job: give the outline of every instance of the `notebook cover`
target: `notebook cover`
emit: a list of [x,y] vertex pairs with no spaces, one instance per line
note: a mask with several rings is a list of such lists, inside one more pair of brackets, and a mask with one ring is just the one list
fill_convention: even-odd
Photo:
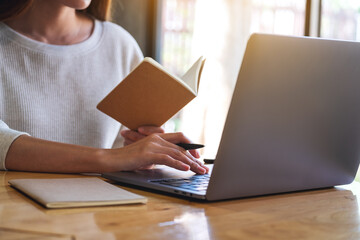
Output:
[[98,178],[65,178],[63,179],[15,179],[9,181],[10,185],[24,193],[44,206],[48,208],[59,208],[82,207],[116,205],[142,203],[146,203],[147,199],[144,197],[130,192],[108,183]]
[[180,110],[196,96],[192,91],[176,80],[173,76],[150,63],[146,61],[144,61],[136,68],[111,92],[98,104],[97,108],[101,111],[118,121],[130,129],[135,130],[140,126],[147,125],[158,126],[162,125]]

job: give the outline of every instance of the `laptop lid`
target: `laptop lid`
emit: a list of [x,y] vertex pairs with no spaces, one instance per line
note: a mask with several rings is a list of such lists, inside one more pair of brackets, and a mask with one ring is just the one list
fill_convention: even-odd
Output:
[[103,177],[121,182],[198,198],[205,198],[209,200],[218,200],[319,188],[350,183],[354,179],[359,161],[360,133],[360,95],[358,91],[360,87],[360,69],[357,65],[360,61],[360,43],[319,39],[258,34],[253,34],[249,40],[232,99],[206,196],[152,183],[150,179],[191,177],[193,173],[185,173],[168,168],[149,171],[106,173]]
[[255,34],[249,40],[231,103],[207,193],[207,199],[214,200],[286,192],[334,186],[352,182],[359,164],[360,136],[360,67],[360,44],[354,42]]

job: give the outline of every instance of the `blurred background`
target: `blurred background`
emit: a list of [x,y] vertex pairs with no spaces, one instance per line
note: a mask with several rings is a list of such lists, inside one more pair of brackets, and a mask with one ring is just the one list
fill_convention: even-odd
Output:
[[113,15],[113,21],[124,27],[133,35],[140,45],[145,56],[153,57],[170,71],[180,77],[200,55],[207,59],[200,83],[199,95],[179,113],[165,125],[166,131],[182,131],[195,142],[202,143],[207,146],[202,151],[204,158],[211,158],[215,157],[233,90],[248,38],[254,32],[341,39],[348,40],[360,40],[360,0],[354,0],[145,0],[114,0]]

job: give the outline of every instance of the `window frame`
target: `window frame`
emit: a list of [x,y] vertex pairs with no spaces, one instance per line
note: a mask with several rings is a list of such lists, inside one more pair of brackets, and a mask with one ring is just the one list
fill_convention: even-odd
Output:
[[321,33],[321,24],[322,4],[322,0],[306,0],[305,17],[305,23],[304,36],[319,37],[320,37]]

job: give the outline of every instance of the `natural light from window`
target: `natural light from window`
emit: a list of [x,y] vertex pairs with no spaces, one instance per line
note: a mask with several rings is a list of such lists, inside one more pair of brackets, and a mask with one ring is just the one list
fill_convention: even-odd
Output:
[[292,35],[303,35],[304,31],[305,7],[305,0],[245,0],[241,1],[229,0],[164,0],[163,5],[161,62],[167,68],[180,75],[189,67],[192,62],[202,55],[207,59],[201,80],[199,96],[188,105],[173,121],[172,127],[177,131],[182,131],[194,141],[203,143],[207,146],[203,151],[205,157],[215,157],[232,93],[248,38],[250,34],[256,32]]
[[360,0],[323,0],[322,3],[321,33],[321,37],[338,39],[351,40],[360,40]]

